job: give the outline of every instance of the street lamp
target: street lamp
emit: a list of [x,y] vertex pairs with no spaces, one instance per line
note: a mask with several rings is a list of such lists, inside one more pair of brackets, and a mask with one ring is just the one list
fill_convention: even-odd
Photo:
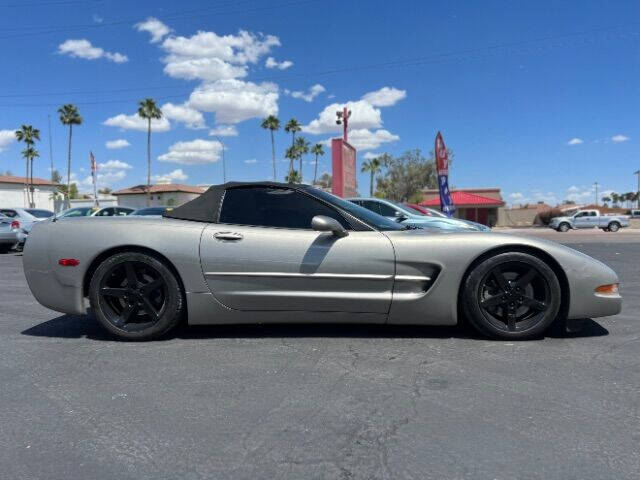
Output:
[[637,206],[640,210],[640,170],[638,170],[633,174],[637,175],[638,179],[637,192],[636,191]]
[[599,185],[597,181],[594,183],[595,187],[595,202],[596,208],[598,205],[598,187]]

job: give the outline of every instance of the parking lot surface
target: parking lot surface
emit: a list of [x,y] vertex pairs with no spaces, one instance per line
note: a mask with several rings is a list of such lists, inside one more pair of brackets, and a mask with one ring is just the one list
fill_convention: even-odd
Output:
[[111,340],[91,317],[62,315],[39,306],[26,287],[19,254],[0,255],[0,477],[8,479],[412,479],[638,479],[640,467],[640,235],[634,233],[570,232],[564,235],[546,229],[519,233],[550,236],[597,258],[614,268],[621,278],[624,307],[620,316],[587,321],[582,334],[520,343],[485,340],[464,329],[349,325],[182,327],[172,339],[147,343],[128,343]]

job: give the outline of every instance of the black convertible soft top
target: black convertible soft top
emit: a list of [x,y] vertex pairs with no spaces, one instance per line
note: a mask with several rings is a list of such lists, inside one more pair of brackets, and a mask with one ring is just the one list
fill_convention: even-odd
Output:
[[163,217],[179,219],[211,223],[217,223],[225,191],[232,188],[255,187],[284,188],[303,191],[307,191],[312,188],[305,185],[263,181],[265,182],[228,182],[224,184],[213,185],[198,197],[184,204],[164,213]]

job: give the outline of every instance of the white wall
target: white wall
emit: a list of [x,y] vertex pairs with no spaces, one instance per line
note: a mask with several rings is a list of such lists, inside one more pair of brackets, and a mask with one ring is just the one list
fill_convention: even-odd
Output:
[[[109,195],[99,194],[98,195],[99,208],[117,206],[118,204],[117,197]],[[94,201],[93,197],[88,199],[70,199],[70,208],[79,207],[91,207],[94,205]]]
[[[199,196],[199,194],[180,192],[168,192],[158,194],[154,192],[151,196],[151,206],[178,206]],[[118,205],[136,208],[142,208],[147,206],[146,199],[146,194],[123,194],[118,196]]]
[[[0,183],[0,206],[5,207],[29,207],[24,185],[11,183]],[[34,195],[35,207],[54,211],[54,201],[52,195],[56,189],[52,186],[35,186]]]

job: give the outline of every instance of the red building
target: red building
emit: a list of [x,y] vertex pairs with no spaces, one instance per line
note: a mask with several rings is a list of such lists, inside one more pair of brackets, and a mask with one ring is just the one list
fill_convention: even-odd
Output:
[[[501,196],[499,188],[470,188],[468,189],[455,189],[451,190],[451,194],[452,200],[456,208],[455,217],[475,221],[486,225],[493,226],[497,224],[498,218],[498,208],[503,207],[505,204]],[[440,205],[439,192],[437,189],[423,189],[423,200],[420,205],[429,207],[439,209]]]

